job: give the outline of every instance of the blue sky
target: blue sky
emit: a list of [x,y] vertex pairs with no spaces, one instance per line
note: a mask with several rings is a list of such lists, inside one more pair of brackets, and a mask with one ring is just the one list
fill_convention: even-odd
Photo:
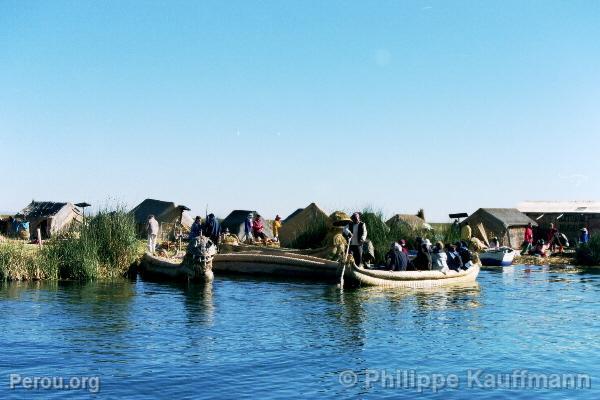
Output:
[[592,1],[141,1],[0,1],[0,145],[2,161],[0,210],[19,210],[31,200],[89,201],[95,205],[120,202],[133,206],[146,197],[171,200],[203,212],[206,205],[222,217],[235,208],[257,209],[267,217],[286,214],[313,201],[329,211],[374,206],[389,215],[396,212],[414,213],[422,206],[430,220],[445,221],[449,212],[472,211],[480,207],[511,207],[523,200],[599,199],[600,97],[600,2]]

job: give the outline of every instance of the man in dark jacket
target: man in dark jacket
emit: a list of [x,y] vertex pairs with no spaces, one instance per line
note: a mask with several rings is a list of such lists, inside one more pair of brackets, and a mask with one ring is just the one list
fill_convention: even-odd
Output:
[[217,245],[219,244],[221,231],[220,225],[218,221],[212,213],[208,215],[208,216],[205,222],[202,226],[202,232],[204,236],[209,237],[214,244]]
[[356,211],[351,218],[352,221],[347,227],[344,231],[346,237],[349,237],[350,243],[350,247],[349,249],[356,263],[359,267],[362,263],[363,255],[363,245],[367,238],[367,231],[366,224],[360,221],[360,214]]

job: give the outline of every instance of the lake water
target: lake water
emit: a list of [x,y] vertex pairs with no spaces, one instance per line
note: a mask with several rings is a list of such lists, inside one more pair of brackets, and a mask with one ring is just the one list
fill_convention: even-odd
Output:
[[[418,396],[444,399],[467,398],[474,394],[482,398],[600,398],[600,318],[600,276],[519,266],[502,272],[482,271],[476,286],[413,292],[363,288],[341,291],[333,286],[313,283],[217,277],[212,287],[177,285],[139,280],[114,284],[12,283],[0,285],[0,380],[0,398],[89,398],[94,391],[97,398],[410,398]],[[592,388],[535,389],[535,381],[528,383],[533,373],[545,375],[552,385],[566,385],[571,374],[588,374]],[[48,381],[38,380],[38,389],[24,389],[23,381],[55,376],[85,386],[81,377],[89,378],[85,389],[44,388]],[[493,374],[521,374],[512,384],[501,377],[487,378]],[[425,383],[428,378],[436,382],[437,389]]]

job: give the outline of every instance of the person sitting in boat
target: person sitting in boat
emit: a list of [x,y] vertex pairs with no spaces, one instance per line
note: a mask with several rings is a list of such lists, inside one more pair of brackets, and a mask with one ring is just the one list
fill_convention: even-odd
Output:
[[279,241],[278,237],[279,235],[279,231],[282,225],[281,219],[282,218],[278,215],[277,214],[272,224],[272,228],[273,236],[275,241]]
[[252,223],[252,234],[255,239],[259,239],[263,241],[265,245],[267,241],[267,237],[264,231],[264,224],[262,218],[259,214],[257,214],[254,219]]
[[586,229],[585,227],[580,230],[579,239],[578,238],[579,244],[587,244],[589,241],[589,234],[587,228]]
[[449,245],[448,244],[446,253],[447,257],[447,262],[448,266],[451,270],[458,271],[463,267],[462,259],[457,251],[456,246],[454,245]]
[[496,250],[500,248],[500,243],[498,237],[493,237],[490,242],[490,244],[489,249]]
[[201,218],[198,216],[196,216],[194,222],[191,227],[189,236],[190,240],[200,236],[202,229]]
[[410,262],[407,254],[403,250],[400,241],[398,241],[393,243],[387,257],[389,261],[388,260],[388,265],[392,271],[406,271],[408,267]]
[[360,214],[356,211],[351,217],[351,222],[344,230],[344,235],[350,239],[350,244],[349,249],[357,265],[360,266],[363,260],[363,245],[367,239],[367,228],[365,223],[360,221]]
[[219,245],[221,233],[221,229],[220,225],[218,221],[213,213],[208,215],[204,224],[202,224],[202,234],[207,237],[211,239],[211,240],[215,245]]
[[445,273],[449,271],[447,263],[447,256],[444,250],[444,246],[442,242],[438,241],[433,247],[431,255],[432,270],[437,270],[441,271]]
[[465,241],[461,241],[456,243],[457,251],[461,258],[461,259],[463,266],[468,268],[467,265],[471,266],[472,260],[472,254],[468,247],[467,243]]
[[417,270],[432,270],[432,257],[428,250],[427,244],[421,244],[416,257],[413,261],[414,268]]
[[409,251],[407,247],[407,243],[405,239],[402,239],[398,242],[400,245],[403,253],[404,252],[408,257]]

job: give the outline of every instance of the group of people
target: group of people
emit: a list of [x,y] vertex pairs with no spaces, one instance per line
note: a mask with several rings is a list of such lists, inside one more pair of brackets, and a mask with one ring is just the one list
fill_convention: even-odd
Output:
[[473,255],[468,248],[468,244],[464,241],[460,241],[454,244],[449,244],[445,245],[440,241],[436,242],[433,246],[429,240],[418,237],[415,239],[417,250],[416,257],[412,261],[410,260],[406,240],[402,239],[395,242],[386,256],[386,264],[387,268],[393,271],[420,270],[438,270],[445,273],[451,270],[458,271],[468,269],[472,264]]
[[[258,213],[255,215],[249,213],[245,221],[244,228],[244,235],[242,239],[245,242],[252,242],[255,240],[259,240],[266,244],[269,239],[265,232],[264,222],[262,218]],[[279,231],[282,225],[281,218],[278,214],[274,219],[272,225],[273,241],[277,242],[279,239]]]
[[[534,243],[533,225],[529,223],[524,232],[524,241],[522,247],[521,255],[533,255],[542,257],[546,257],[549,250],[552,254],[558,249],[558,253],[563,253],[565,246],[570,246],[566,236],[560,232],[556,224],[551,223],[546,235],[546,240],[540,238]],[[578,245],[589,243],[590,236],[587,228],[584,227],[580,229],[577,241]]]

